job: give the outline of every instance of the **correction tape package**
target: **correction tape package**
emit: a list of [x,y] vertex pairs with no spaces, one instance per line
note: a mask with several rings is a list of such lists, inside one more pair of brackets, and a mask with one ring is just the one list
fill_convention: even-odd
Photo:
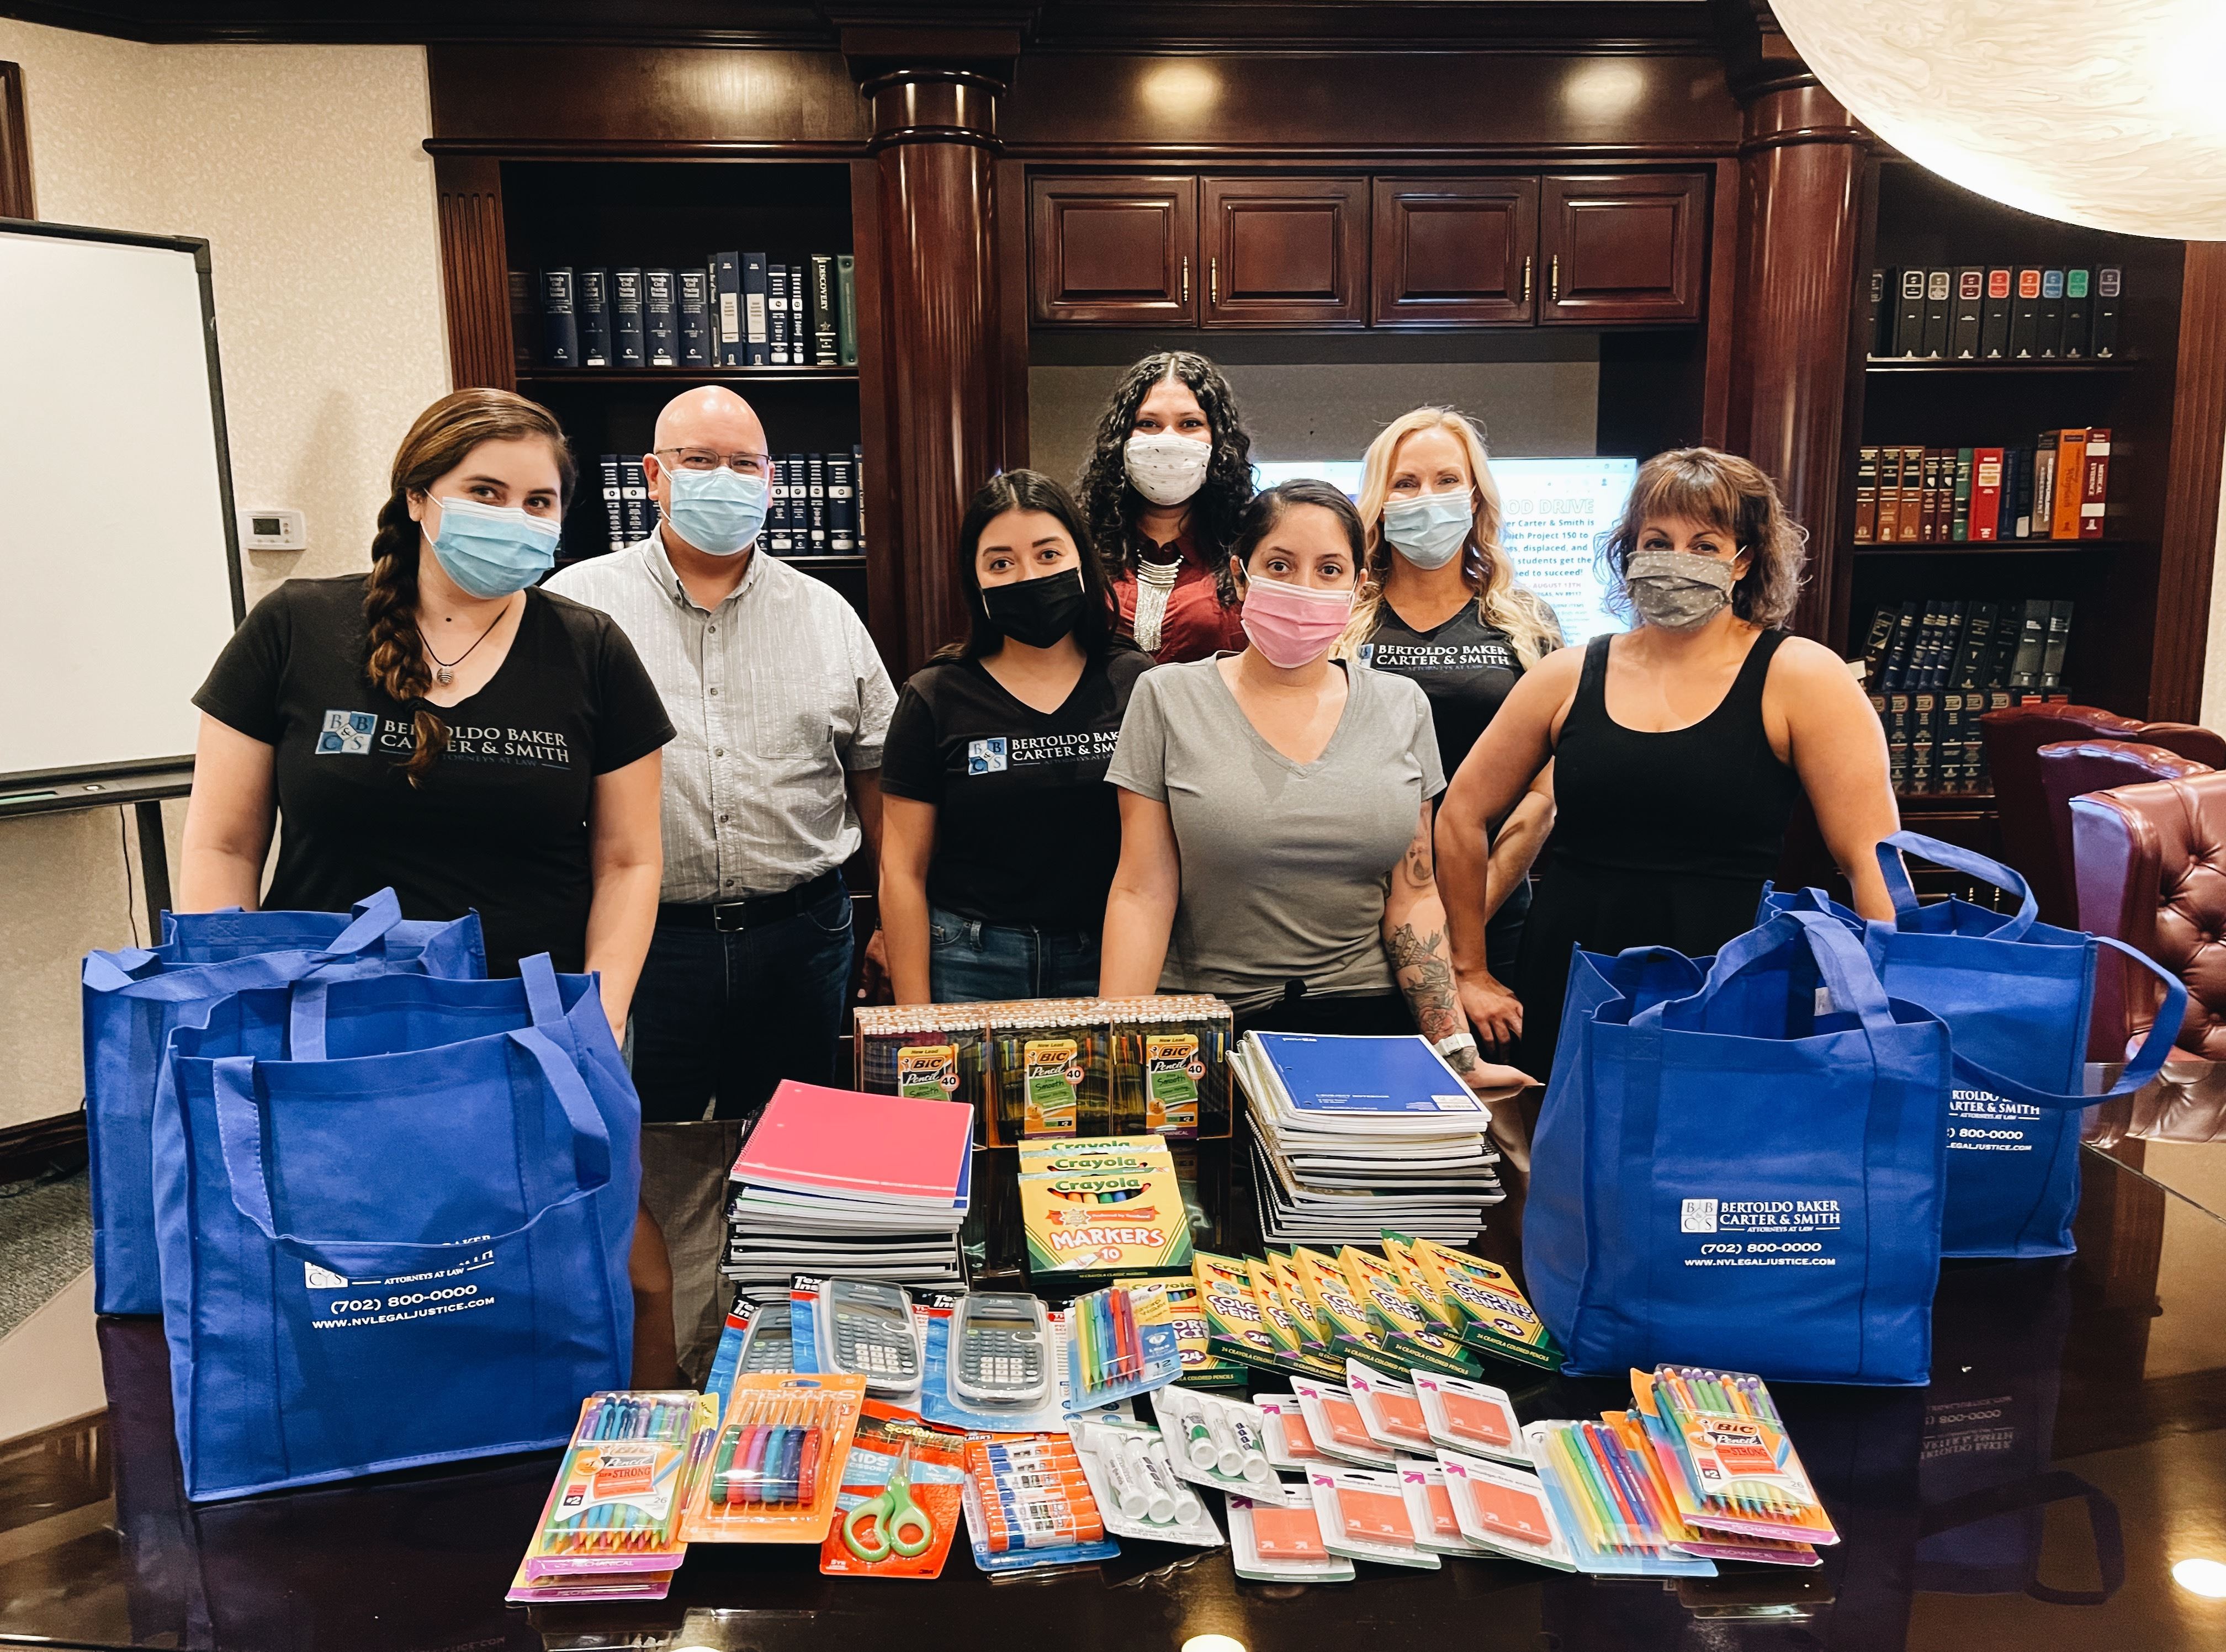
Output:
[[822,1545],[819,1568],[826,1575],[931,1579],[939,1576],[960,1524],[964,1483],[964,1442],[959,1437],[927,1427],[890,1406],[869,1400],[864,1404],[840,1478],[835,1522]]
[[1439,1556],[1418,1545],[1397,1471],[1346,1468],[1310,1471],[1307,1478],[1323,1541],[1332,1554],[1420,1569],[1437,1569],[1442,1565]]
[[1256,1407],[1234,1400],[1171,1388],[1153,1395],[1154,1413],[1176,1473],[1186,1480],[1228,1491],[1272,1484],[1275,1475],[1267,1456],[1264,1420]]
[[1555,1570],[1574,1570],[1574,1562],[1537,1475],[1528,1469],[1441,1448],[1437,1458],[1462,1535],[1475,1545]]
[[979,1569],[993,1574],[1092,1563],[1118,1554],[1072,1438],[1063,1433],[998,1439],[970,1438],[964,1448],[964,1509],[974,1558]]
[[1255,1394],[1252,1402],[1262,1414],[1266,1453],[1270,1465],[1275,1469],[1302,1472],[1310,1468],[1332,1465],[1334,1461],[1315,1447],[1309,1434],[1295,1395]]
[[1414,1386],[1378,1374],[1356,1360],[1347,1362],[1348,1389],[1371,1440],[1389,1451],[1428,1456],[1435,1451]]
[[1396,1454],[1373,1439],[1349,1389],[1344,1385],[1298,1381],[1292,1385],[1308,1436],[1315,1449],[1345,1464],[1388,1469],[1394,1465]]
[[1484,1383],[1419,1370],[1414,1373],[1415,1393],[1430,1439],[1436,1446],[1510,1462],[1529,1463],[1511,1402],[1505,1392]]
[[1266,1582],[1352,1582],[1357,1574],[1351,1560],[1331,1552],[1324,1540],[1311,1491],[1306,1485],[1280,1484],[1241,1494],[1231,1493],[1227,1499],[1234,1569],[1239,1578]]
[[588,1397],[523,1566],[529,1579],[575,1574],[671,1572],[686,1551],[682,1517],[690,1465],[717,1414],[716,1401],[690,1391],[626,1391],[601,1393]]
[[1206,1547],[1219,1547],[1223,1536],[1196,1492],[1175,1473],[1164,1437],[1156,1427],[1111,1420],[1076,1420],[1071,1424],[1071,1435],[1107,1529],[1117,1536],[1142,1538]]
[[714,1433],[708,1460],[695,1479],[684,1530],[690,1541],[824,1542],[834,1515],[844,1465],[865,1398],[865,1379],[852,1374],[764,1373],[736,1376],[723,1417]]

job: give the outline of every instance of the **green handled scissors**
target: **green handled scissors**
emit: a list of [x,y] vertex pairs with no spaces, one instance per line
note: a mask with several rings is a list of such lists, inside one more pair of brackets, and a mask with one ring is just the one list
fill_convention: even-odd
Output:
[[[870,1565],[894,1555],[911,1559],[925,1552],[934,1539],[935,1528],[929,1515],[911,1499],[909,1482],[913,1447],[908,1442],[902,1449],[882,1492],[860,1504],[840,1520],[843,1541],[854,1555]],[[856,1528],[863,1522],[868,1528],[862,1540]]]

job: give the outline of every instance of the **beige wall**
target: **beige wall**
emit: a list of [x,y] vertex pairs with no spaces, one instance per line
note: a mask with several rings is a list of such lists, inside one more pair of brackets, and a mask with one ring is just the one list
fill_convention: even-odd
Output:
[[[284,578],[361,569],[391,454],[414,415],[448,388],[431,164],[420,146],[430,130],[423,53],[417,48],[146,46],[0,19],[0,57],[23,66],[38,211],[49,220],[209,238],[237,503],[244,508],[293,507],[306,513],[308,549],[244,556],[251,604]],[[0,822],[0,1127],[73,1109],[81,1096],[75,965],[86,950],[132,944],[131,915],[143,903],[118,811]],[[124,426],[105,459],[67,486],[126,486],[130,441],[145,438]],[[166,809],[174,867],[182,804]]]

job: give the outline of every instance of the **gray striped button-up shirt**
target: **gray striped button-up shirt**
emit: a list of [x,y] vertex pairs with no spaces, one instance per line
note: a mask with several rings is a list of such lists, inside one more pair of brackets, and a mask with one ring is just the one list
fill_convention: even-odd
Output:
[[665,862],[662,899],[677,904],[722,902],[783,892],[841,866],[860,848],[863,835],[845,790],[845,772],[877,770],[896,696],[868,633],[847,601],[830,587],[760,551],[736,590],[709,612],[686,594],[657,533],[621,550],[564,568],[545,588],[607,613],[623,628],[656,684],[677,734],[664,750],[662,828]]

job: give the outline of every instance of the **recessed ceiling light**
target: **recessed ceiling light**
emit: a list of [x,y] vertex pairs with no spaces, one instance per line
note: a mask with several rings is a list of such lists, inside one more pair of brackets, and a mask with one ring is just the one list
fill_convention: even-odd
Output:
[[1182,1642],[1179,1652],[1248,1652],[1244,1643],[1232,1636],[1218,1634],[1205,1634],[1189,1637]]
[[2193,1594],[2215,1598],[2226,1598],[2226,1564],[2213,1559],[2192,1558],[2177,1562],[2171,1571],[2176,1583]]

